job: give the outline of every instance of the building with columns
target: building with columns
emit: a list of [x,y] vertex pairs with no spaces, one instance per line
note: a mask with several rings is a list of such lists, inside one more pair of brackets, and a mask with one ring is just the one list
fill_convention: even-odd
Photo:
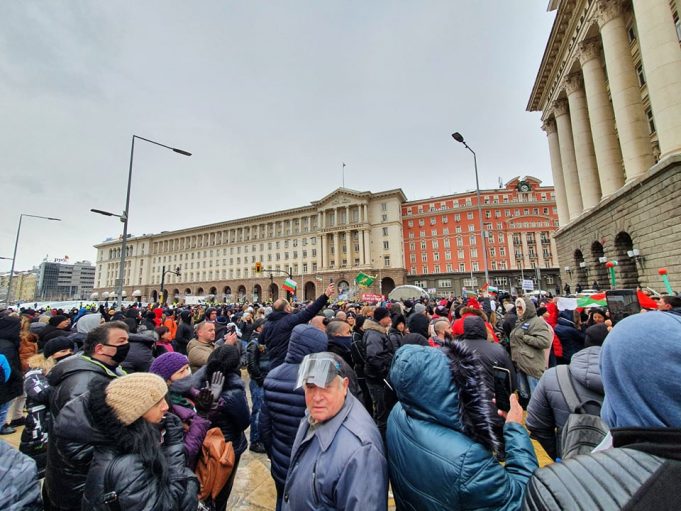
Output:
[[[368,292],[387,294],[392,288],[405,282],[401,214],[401,204],[407,199],[400,189],[374,193],[340,188],[323,198],[302,207],[180,230],[130,237],[126,245],[124,294],[128,297],[139,294],[143,301],[157,301],[161,295],[161,280],[170,302],[190,296],[215,297],[218,301],[263,300],[276,299],[288,271],[298,284],[297,298],[312,299],[320,294],[332,278],[341,292],[352,286],[359,271],[379,277]],[[95,290],[100,298],[114,294],[119,271],[121,239],[109,239],[95,246],[97,250]],[[255,262],[261,262],[264,269],[261,273],[255,273]],[[180,276],[167,272],[179,270]]]
[[[542,186],[541,180],[528,176],[514,178],[500,188],[480,190],[481,206],[486,245],[490,284],[504,290],[521,289],[521,280],[534,280],[534,287],[550,291],[561,285],[555,242],[552,236],[559,226],[554,190],[552,186]],[[409,201],[402,204],[405,264],[409,283],[418,285],[425,289],[434,289],[437,295],[461,294],[462,288],[477,289],[484,284],[484,260],[476,191]]]
[[617,287],[647,286],[664,289],[657,270],[666,266],[673,286],[681,289],[681,258],[677,256],[681,243],[681,24],[679,19],[679,0],[550,0],[548,10],[557,12],[527,108],[542,113],[543,128],[547,134],[560,229],[554,234],[564,281],[590,287],[594,281],[602,288],[609,287],[605,261],[616,261]]

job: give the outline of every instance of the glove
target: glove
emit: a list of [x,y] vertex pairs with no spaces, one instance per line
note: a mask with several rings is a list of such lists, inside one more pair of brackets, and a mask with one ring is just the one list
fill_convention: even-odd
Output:
[[221,372],[217,372],[213,374],[210,384],[210,389],[214,401],[217,401],[221,395],[224,383],[224,376]]
[[165,432],[163,445],[170,446],[183,443],[184,437],[183,425],[179,417],[171,413],[168,412],[162,423]]
[[214,401],[212,392],[210,388],[207,386],[200,390],[198,394],[195,399],[196,407],[202,411],[209,411],[211,408]]

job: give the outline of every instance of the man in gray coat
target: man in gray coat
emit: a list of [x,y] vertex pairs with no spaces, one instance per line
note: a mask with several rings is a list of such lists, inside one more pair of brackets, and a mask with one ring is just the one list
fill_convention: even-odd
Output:
[[[533,393],[527,409],[526,426],[530,432],[532,437],[538,440],[548,455],[555,459],[560,455],[557,448],[557,430],[563,427],[571,412],[559,385],[555,367],[547,370]],[[580,402],[585,403],[592,401],[598,403],[603,403],[604,393],[599,364],[601,350],[601,346],[593,346],[575,353],[569,365],[569,373]],[[601,407],[596,407],[598,414]]]
[[388,473],[383,444],[378,429],[362,404],[348,392],[349,379],[343,374],[340,359],[327,351],[306,356],[299,368],[297,386],[304,386],[306,405],[306,414],[299,427],[293,447],[290,466],[284,490],[282,509],[299,511],[325,509],[364,510],[386,511],[387,507]]

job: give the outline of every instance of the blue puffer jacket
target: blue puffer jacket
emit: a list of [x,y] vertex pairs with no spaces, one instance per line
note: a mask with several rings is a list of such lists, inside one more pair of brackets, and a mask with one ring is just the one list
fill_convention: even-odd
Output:
[[[490,440],[492,408],[490,391],[481,383],[477,357],[472,350],[455,342],[450,356],[443,350],[407,344],[398,350],[391,367],[390,378],[399,400],[388,418],[387,445],[390,477],[397,506],[399,510],[460,510],[491,509],[516,510],[521,508],[525,487],[538,465],[528,434],[520,424],[508,423],[503,427],[507,463],[503,467],[486,446],[472,438],[472,434],[488,434],[485,438]],[[467,403],[464,415],[460,410],[460,399]],[[457,384],[453,380],[452,365],[457,376]],[[460,391],[462,381],[467,390]]]
[[573,355],[584,348],[584,334],[576,328],[574,321],[574,311],[568,310],[564,310],[559,313],[558,322],[554,330],[560,341],[563,347],[563,358],[566,364],[570,362]]
[[[250,423],[250,411],[247,401],[244,383],[240,376],[231,372],[226,377],[221,395],[216,407],[209,415],[208,417],[211,422],[211,427],[219,427],[221,430],[227,442],[231,441],[236,455],[239,456],[247,449],[247,442],[244,432],[248,427]],[[208,382],[203,381],[203,387]]]
[[326,351],[328,342],[326,334],[312,326],[307,324],[297,326],[293,329],[284,363],[270,371],[264,382],[264,400],[259,419],[261,437],[270,456],[272,475],[276,482],[283,486],[286,480],[293,445],[300,422],[304,416],[306,407],[303,388],[294,389],[297,378],[298,368],[304,357],[308,354]]

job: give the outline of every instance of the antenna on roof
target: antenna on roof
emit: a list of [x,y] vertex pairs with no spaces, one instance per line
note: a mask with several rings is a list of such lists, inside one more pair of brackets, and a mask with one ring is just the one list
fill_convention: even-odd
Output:
[[503,188],[502,178],[499,175],[498,179],[498,183],[499,189]]

